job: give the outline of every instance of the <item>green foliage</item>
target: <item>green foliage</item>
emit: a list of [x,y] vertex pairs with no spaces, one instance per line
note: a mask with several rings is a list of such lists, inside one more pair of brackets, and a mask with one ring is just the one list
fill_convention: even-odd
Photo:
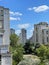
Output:
[[35,45],[35,49],[40,47],[40,43],[36,43]]
[[48,59],[49,59],[49,47],[45,46],[46,45],[42,45],[37,49],[36,50],[37,54],[40,58],[41,60]]
[[36,48],[37,50],[40,46],[40,43],[34,43],[34,47],[33,52],[36,56],[37,55]]
[[40,64],[38,65],[45,65],[45,63],[44,62],[40,62]]
[[[46,59],[49,59],[49,45],[46,46],[42,44],[42,45],[37,44],[34,46],[34,45],[30,44],[30,42],[28,42],[24,45],[24,48],[23,47],[20,43],[18,46],[17,42],[19,38],[16,34],[13,34],[10,36],[10,52],[12,52],[12,54],[13,56],[12,57],[13,58],[13,62],[12,63],[13,63],[13,65],[17,65],[17,64],[19,65],[31,65],[30,63],[32,63],[32,61],[28,59],[28,60],[24,60],[24,61],[22,61],[23,60],[23,53],[25,48],[25,52],[26,54],[32,54],[35,51],[37,54],[36,55],[41,59],[41,63],[39,65],[45,65],[45,63],[42,61]],[[35,63],[32,64],[32,65],[38,65],[38,63],[36,63],[36,60]],[[20,62],[21,60],[22,62]],[[30,62],[28,63],[28,62]],[[34,62],[34,61],[33,61]],[[19,63],[20,62],[20,63]],[[18,63],[19,63],[19,64]]]
[[12,55],[13,60],[12,64],[13,62],[13,65],[17,65],[23,58],[23,48],[21,44],[18,45],[17,43],[18,39],[18,36],[16,34],[12,34],[10,37],[10,52],[11,50],[13,57]]
[[31,42],[27,42],[27,44],[26,42],[24,46],[25,54],[31,54],[33,49],[31,44],[29,43]]
[[48,60],[49,58],[49,48],[48,46],[46,54]]
[[15,34],[11,34],[10,39],[10,45],[13,47],[15,47],[17,43],[18,39],[18,36]]
[[17,65],[23,58],[23,49],[21,45],[20,45],[16,47],[16,49],[13,54],[13,59],[16,63]]

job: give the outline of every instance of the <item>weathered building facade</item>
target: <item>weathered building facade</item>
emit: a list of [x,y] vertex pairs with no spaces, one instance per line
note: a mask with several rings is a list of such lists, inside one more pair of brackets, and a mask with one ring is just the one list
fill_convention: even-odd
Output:
[[33,40],[34,43],[39,43],[42,44],[40,43],[47,44],[49,43],[49,25],[45,22],[40,22],[39,24],[35,24],[34,27]]
[[10,37],[9,39],[10,35],[10,28],[9,15],[9,9],[7,8],[3,8],[5,7],[0,6],[0,65],[12,65],[12,60],[11,55],[9,51]]

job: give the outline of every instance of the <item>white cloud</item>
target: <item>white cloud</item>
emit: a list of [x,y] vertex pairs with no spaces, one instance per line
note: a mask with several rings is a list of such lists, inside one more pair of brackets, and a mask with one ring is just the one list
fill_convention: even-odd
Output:
[[16,17],[10,17],[10,20],[20,21],[20,18],[19,17],[15,18]]
[[20,24],[19,23],[18,28],[22,29],[20,28],[27,28],[31,25],[28,23],[24,24]]
[[31,29],[30,32],[33,33],[33,29]]
[[28,8],[29,11],[30,9],[30,11],[34,9],[32,8]]
[[15,12],[11,11],[10,12],[11,15],[22,16],[23,14],[19,12]]
[[49,6],[45,5],[41,5],[41,6],[30,8],[27,9],[31,11],[32,10],[33,10],[38,13],[39,12],[45,11],[49,9]]
[[15,15],[14,12],[10,11],[9,13],[12,15]]

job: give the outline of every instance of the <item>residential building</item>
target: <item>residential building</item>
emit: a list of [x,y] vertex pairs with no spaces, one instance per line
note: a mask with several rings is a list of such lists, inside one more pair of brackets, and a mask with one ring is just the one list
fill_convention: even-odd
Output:
[[33,38],[33,42],[35,43],[39,43],[42,44],[40,43],[47,44],[49,43],[49,25],[45,22],[40,22],[39,24],[35,24],[34,27]]
[[10,30],[10,34],[15,34],[15,29],[11,28]]
[[21,29],[21,33],[19,35],[19,42],[24,45],[25,45],[27,39],[26,35],[26,31],[23,27],[23,29]]
[[10,28],[9,15],[9,9],[7,8],[3,8],[5,7],[0,6],[0,65],[12,65],[12,60],[11,55],[9,51],[9,47],[10,41],[9,36],[10,38]]
[[30,44],[33,44],[33,35],[29,38]]

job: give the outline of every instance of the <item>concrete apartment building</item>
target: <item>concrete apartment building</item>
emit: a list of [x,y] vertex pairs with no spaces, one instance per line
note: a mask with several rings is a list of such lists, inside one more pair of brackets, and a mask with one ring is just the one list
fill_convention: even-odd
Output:
[[0,65],[12,65],[12,60],[11,55],[9,51],[9,47],[10,41],[9,36],[10,38],[10,28],[9,15],[9,9],[7,8],[3,8],[5,7],[0,6]]
[[10,30],[10,34],[15,34],[15,29],[11,28]]
[[42,44],[40,43],[47,44],[49,43],[49,25],[45,22],[40,22],[39,24],[35,24],[34,26],[33,39],[33,43],[39,43]]
[[33,34],[29,39],[30,44],[33,44]]
[[26,34],[26,30],[25,29],[21,29],[21,33],[19,35],[19,43],[22,43],[20,44],[25,45],[27,39]]

